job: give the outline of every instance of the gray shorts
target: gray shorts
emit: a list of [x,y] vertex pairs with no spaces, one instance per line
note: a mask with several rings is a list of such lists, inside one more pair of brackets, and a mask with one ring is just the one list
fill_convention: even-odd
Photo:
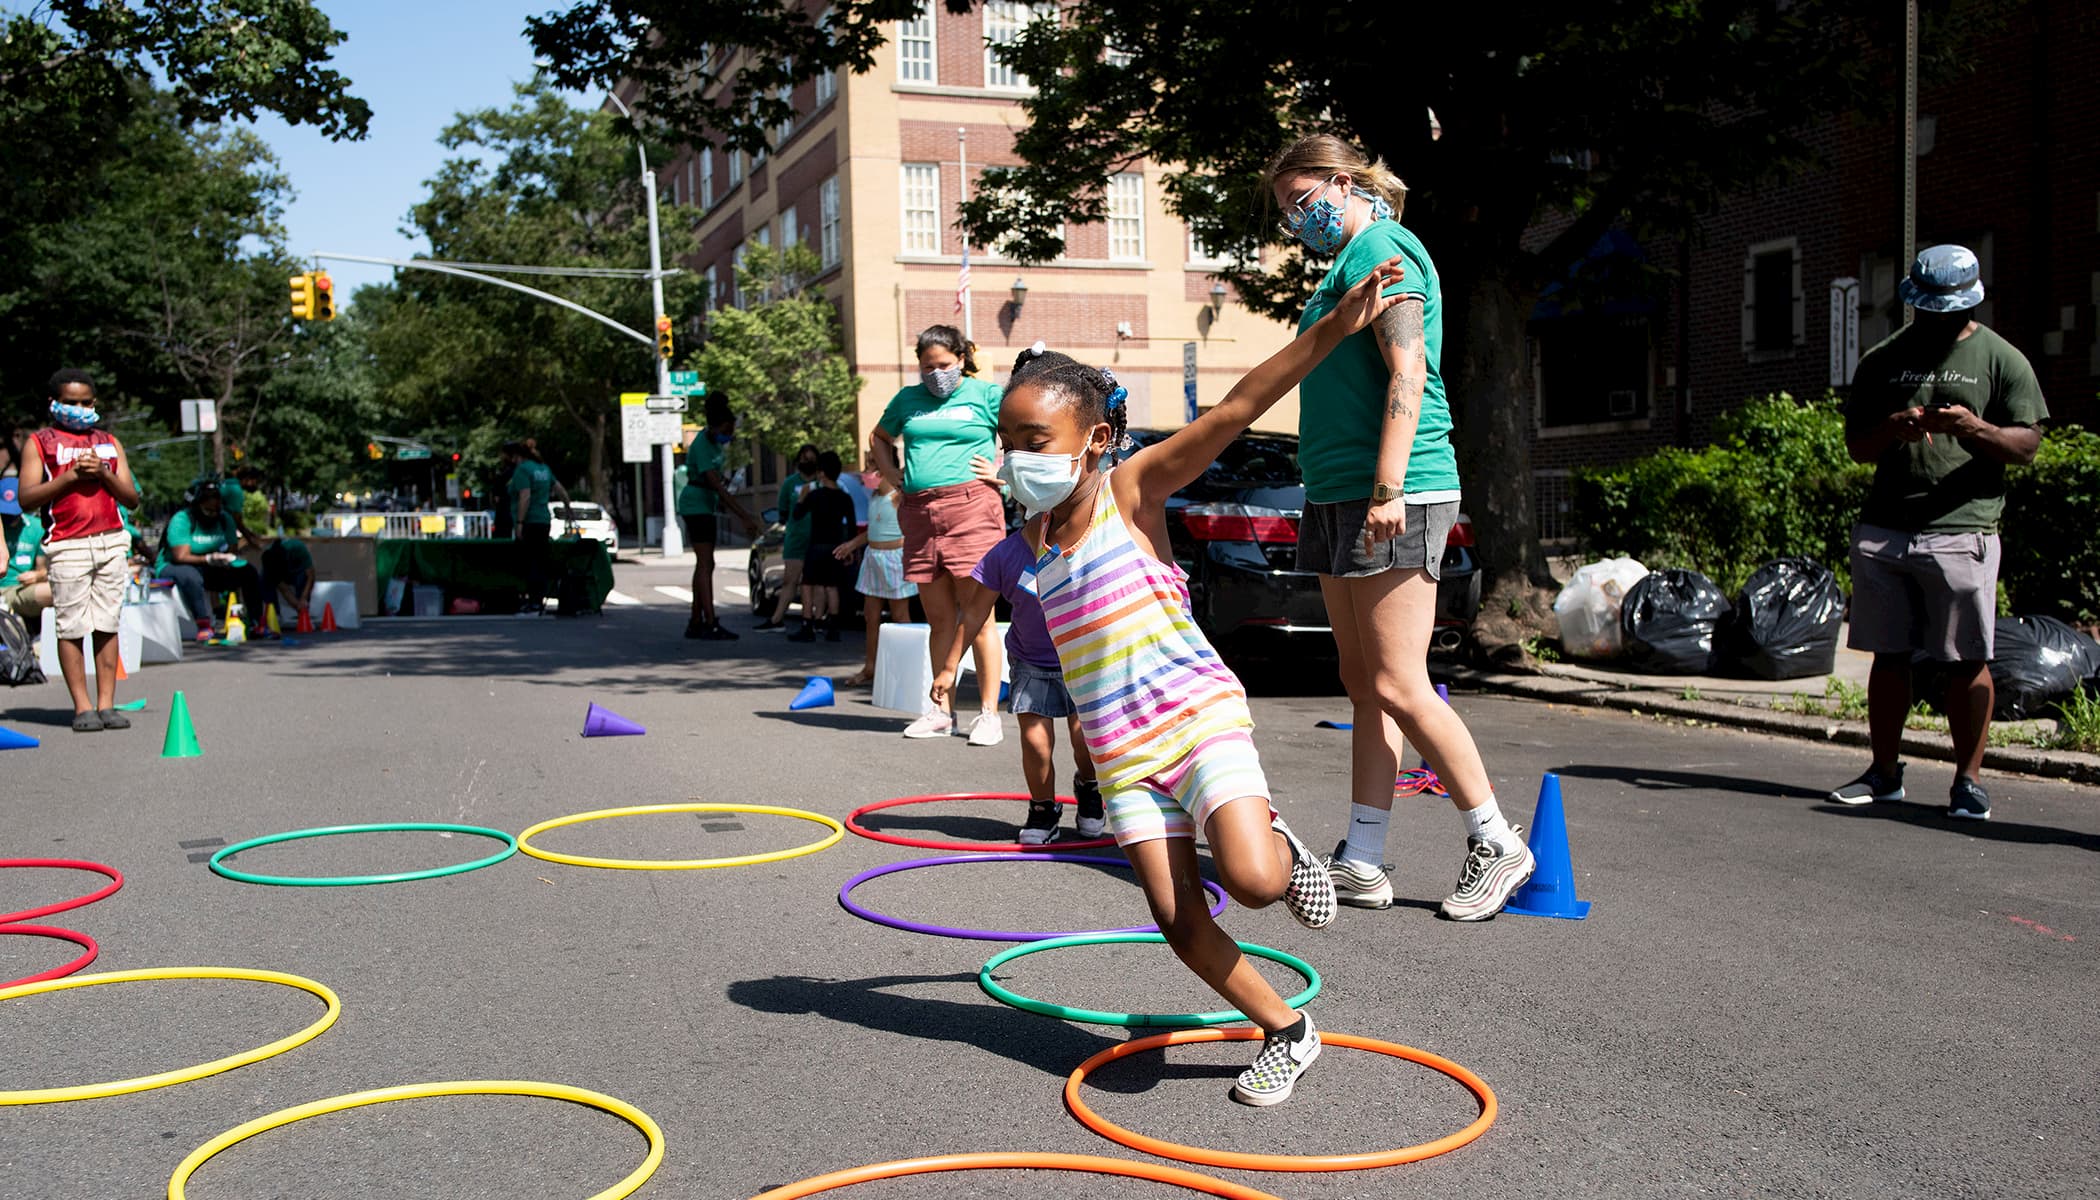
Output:
[[1980,533],[1910,533],[1864,524],[1856,525],[1850,559],[1854,585],[1848,644],[1852,649],[1875,653],[1922,653],[1942,662],[1983,662],[1993,658],[2000,547],[1999,535]]
[[1031,714],[1060,719],[1071,717],[1076,709],[1060,671],[1045,670],[1010,656],[1008,660],[1010,709],[1016,714]]
[[1364,577],[1395,570],[1425,569],[1433,579],[1440,579],[1441,561],[1460,509],[1458,501],[1406,505],[1406,529],[1399,537],[1366,551],[1363,530],[1370,501],[1356,500],[1342,503],[1306,503],[1300,523],[1296,562],[1299,570],[1339,577]]

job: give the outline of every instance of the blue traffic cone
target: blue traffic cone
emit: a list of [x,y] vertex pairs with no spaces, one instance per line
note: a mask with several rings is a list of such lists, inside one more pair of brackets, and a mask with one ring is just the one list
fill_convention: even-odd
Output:
[[1514,914],[1569,919],[1585,919],[1591,907],[1590,902],[1577,899],[1563,809],[1560,782],[1556,774],[1547,773],[1543,779],[1527,843],[1537,862],[1533,876],[1511,898],[1503,911]]
[[40,747],[40,738],[0,726],[0,750],[31,748]]
[[832,706],[835,702],[833,687],[830,677],[820,676],[811,676],[789,706],[791,711],[799,711],[812,708]]

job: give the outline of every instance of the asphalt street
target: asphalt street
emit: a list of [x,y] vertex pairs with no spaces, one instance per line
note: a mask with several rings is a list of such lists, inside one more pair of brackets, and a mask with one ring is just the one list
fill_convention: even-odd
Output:
[[[601,618],[401,622],[282,646],[206,651],[123,684],[150,704],[133,731],[72,735],[59,685],[0,694],[0,723],[44,737],[42,748],[0,753],[0,856],[99,859],[127,876],[115,897],[42,920],[100,941],[95,971],[212,965],[292,971],[339,993],[342,1019],[309,1044],[225,1074],[124,1097],[0,1108],[0,1194],[11,1200],[158,1197],[182,1156],[222,1131],[280,1108],[363,1089],[446,1080],[523,1079],[585,1087],[633,1103],[663,1125],[669,1150],[640,1200],[741,1197],[836,1168],[921,1155],[1001,1149],[1143,1157],[1092,1134],[1064,1111],[1062,1081],[1082,1059],[1131,1035],[1007,1009],[978,990],[976,969],[1005,943],[934,938],[859,921],[835,897],[849,875],[926,853],[850,836],[820,853],[764,865],[693,871],[598,870],[523,857],[444,879],[363,887],[263,887],[218,878],[201,861],[215,846],[287,830],[347,823],[440,821],[511,831],[583,809],[690,801],[790,805],[835,816],[890,796],[1018,788],[1018,742],[990,749],[898,738],[904,719],[849,693],[832,709],[787,711],[805,675],[855,670],[861,643],[685,642],[676,568],[621,565],[621,604]],[[1540,1196],[2090,1197],[2100,1192],[2093,1086],[2099,1077],[2100,791],[2022,778],[1990,778],[1997,817],[1985,824],[1945,821],[1943,765],[1914,765],[1911,803],[1841,810],[1817,799],[1862,766],[1855,750],[1460,692],[1506,809],[1527,823],[1543,772],[1560,773],[1585,919],[1448,924],[1431,911],[1460,868],[1464,823],[1441,799],[1403,801],[1390,840],[1399,905],[1307,932],[1280,909],[1225,911],[1231,934],[1305,957],[1326,979],[1309,1010],[1320,1027],[1433,1050],[1478,1072],[1500,1097],[1500,1120],[1476,1143],[1417,1165],[1330,1175],[1196,1169],[1289,1197]],[[608,1187],[642,1160],[644,1141],[618,1118],[551,1099],[415,1099],[307,1120],[232,1147],[197,1172],[189,1197],[582,1197]],[[1090,1079],[1088,1101],[1107,1118],[1154,1137],[1260,1153],[1360,1153],[1437,1139],[1476,1116],[1465,1090],[1421,1066],[1331,1046],[1283,1107],[1251,1110],[1225,1098],[1247,1044],[1140,1054]],[[276,1040],[320,1015],[308,994],[257,982],[172,981],[91,987],[0,1002],[0,1091],[90,1083],[179,1068]],[[887,875],[855,893],[864,904],[921,921],[1002,929],[1080,929],[1142,923],[1145,908],[1126,871],[1083,864],[991,862]],[[1348,713],[1315,669],[1268,681],[1253,705],[1277,805],[1320,850],[1346,822],[1347,735],[1314,727]],[[1030,955],[1000,972],[1021,993],[1089,1008],[1167,1011],[1221,1007],[1159,946],[1114,946]],[[822,837],[818,825],[766,815],[679,815],[602,821],[549,832],[541,844],[566,853],[684,859],[765,852]],[[480,858],[489,843],[462,835],[390,833],[298,841],[241,854],[244,869],[295,876],[396,872]],[[1134,1180],[1005,1173],[933,1176],[854,1188],[865,1197],[1186,1195]],[[893,809],[870,823],[923,837],[1008,838],[1021,806],[983,801]],[[0,914],[92,890],[97,875],[0,869]],[[0,936],[0,981],[57,966],[78,951],[42,937]],[[181,688],[194,714],[202,759],[158,758],[171,692]],[[643,737],[581,739],[593,700],[646,726]]]

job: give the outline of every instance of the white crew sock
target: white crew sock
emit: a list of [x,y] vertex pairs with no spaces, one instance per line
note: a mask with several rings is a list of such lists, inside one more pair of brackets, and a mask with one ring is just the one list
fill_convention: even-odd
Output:
[[1377,870],[1383,866],[1390,810],[1353,803],[1347,836],[1339,857]]
[[1475,809],[1462,810],[1471,837],[1488,841],[1501,850],[1510,851],[1518,848],[1523,844],[1514,829],[1500,812],[1496,798],[1491,794],[1487,801]]

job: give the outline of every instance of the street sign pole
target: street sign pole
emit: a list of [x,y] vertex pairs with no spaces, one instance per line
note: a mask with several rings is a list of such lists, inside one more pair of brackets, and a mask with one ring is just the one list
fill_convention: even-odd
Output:
[[1183,374],[1186,422],[1193,423],[1199,414],[1197,383],[1197,343],[1187,341],[1183,346]]

